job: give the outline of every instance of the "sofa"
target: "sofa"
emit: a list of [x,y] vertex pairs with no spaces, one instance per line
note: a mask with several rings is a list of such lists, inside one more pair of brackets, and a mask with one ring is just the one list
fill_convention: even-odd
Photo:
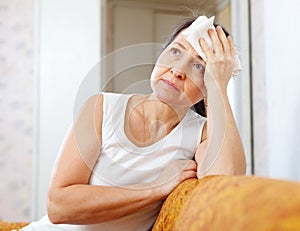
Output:
[[[208,176],[201,179],[189,179],[183,182],[175,188],[165,201],[154,225],[151,231],[239,231],[300,231],[300,184],[296,182],[252,176],[231,176],[217,175],[215,176]],[[10,231],[13,229],[17,230],[27,223],[18,223],[0,222],[0,231]]]
[[28,224],[27,222],[14,222],[0,221],[0,231],[9,231],[16,230],[16,231],[20,229]]
[[208,176],[201,179],[189,179],[180,184],[168,197],[164,203],[157,219],[153,227],[152,231],[177,231],[181,230],[186,231],[300,231],[300,184],[295,182],[252,176]]

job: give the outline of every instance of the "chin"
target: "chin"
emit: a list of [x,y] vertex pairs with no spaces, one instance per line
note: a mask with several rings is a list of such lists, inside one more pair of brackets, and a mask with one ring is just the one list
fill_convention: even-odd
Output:
[[157,92],[153,91],[153,96],[158,100],[164,103],[174,107],[179,107],[177,106],[184,107],[189,107],[193,106],[187,101],[189,100],[183,98],[186,98],[181,96],[182,95],[175,96],[177,95],[170,94],[166,92]]

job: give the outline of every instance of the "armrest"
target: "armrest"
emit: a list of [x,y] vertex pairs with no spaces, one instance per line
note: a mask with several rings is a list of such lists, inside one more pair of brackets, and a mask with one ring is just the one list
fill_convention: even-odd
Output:
[[189,179],[179,185],[168,197],[164,203],[152,231],[174,231],[178,230],[195,231],[210,231],[214,230],[247,231],[265,230],[300,231],[300,184],[295,182],[280,180],[251,176],[210,176],[200,179]]

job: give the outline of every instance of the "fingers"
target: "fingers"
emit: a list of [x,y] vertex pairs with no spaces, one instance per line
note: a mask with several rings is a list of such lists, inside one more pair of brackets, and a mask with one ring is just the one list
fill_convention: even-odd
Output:
[[191,160],[179,160],[176,162],[180,164],[180,165],[184,164],[184,165],[180,173],[177,178],[178,182],[177,184],[178,184],[187,179],[192,178],[196,178],[197,176],[197,163],[195,161]]
[[205,40],[206,39],[200,38],[200,45],[205,55],[209,60],[210,56],[211,58],[213,54],[213,50],[212,49]]
[[223,50],[225,53],[229,53],[230,51],[230,46],[227,38],[223,30],[220,26],[217,26],[216,30],[218,37],[219,41],[220,40]]
[[[217,30],[211,29],[210,30],[209,28],[208,33],[212,42],[212,46],[214,51],[216,55],[222,54],[223,52],[223,47],[221,43],[221,40],[220,40],[218,35],[216,31]],[[220,31],[219,33],[221,33]]]
[[215,54],[217,56],[227,54],[232,56],[235,52],[234,44],[231,36],[226,37],[226,36],[221,26],[217,26],[215,30],[213,29],[209,29],[208,32],[212,42],[212,48],[210,47],[206,41],[202,38],[200,38],[200,44],[203,51],[207,57],[211,57],[212,54]]
[[196,162],[192,160],[188,160],[188,161],[185,160],[180,163],[184,163],[184,161],[186,165],[185,168],[183,168],[179,175],[178,180],[179,180],[178,184],[179,183],[187,179],[192,178],[196,178],[197,176],[197,164]]
[[231,34],[230,37],[229,35],[227,39],[229,44],[230,50],[231,57],[232,56],[234,56],[236,51],[235,48],[233,40]]
[[191,160],[189,160],[187,165],[185,169],[183,170],[188,171],[193,170],[197,170],[197,165],[195,161]]
[[187,179],[192,178],[196,178],[197,176],[197,171],[191,170],[187,171],[183,171],[185,172],[181,173],[181,179],[179,181],[181,182]]
[[191,160],[177,160],[172,163],[174,164],[173,169],[176,166],[176,170],[177,169],[180,171],[186,171],[193,170],[197,170],[197,165],[195,161]]

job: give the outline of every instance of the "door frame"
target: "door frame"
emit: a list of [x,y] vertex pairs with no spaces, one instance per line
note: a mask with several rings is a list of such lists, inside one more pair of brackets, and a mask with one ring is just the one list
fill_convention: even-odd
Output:
[[[243,70],[236,79],[232,80],[233,84],[230,86],[233,94],[229,96],[233,109],[237,123],[246,152],[247,166],[247,174],[254,174],[253,137],[253,126],[252,103],[251,62],[250,31],[250,4],[249,0],[216,0],[216,10],[218,11],[223,8],[226,4],[230,4],[231,16],[231,30],[237,49],[240,53],[240,57],[242,61]],[[109,27],[112,10],[114,4],[120,4],[128,6],[135,6],[138,4],[140,6],[157,8],[159,6],[159,10],[178,11],[178,5],[169,6],[171,5],[155,3],[150,3],[122,0],[101,0],[101,58],[111,52],[111,44],[108,42],[111,41],[111,32]],[[106,67],[102,67],[102,76],[108,76]],[[101,78],[101,90],[107,81],[106,78]],[[104,90],[112,90],[109,86]]]
[[251,34],[250,19],[250,4],[249,0],[230,0],[231,8],[231,17],[232,33],[237,49],[240,53],[240,57],[242,64],[242,71],[237,78],[238,79],[233,80],[234,101],[234,105],[237,123],[242,138],[246,153],[247,165],[247,174],[253,174],[254,172],[253,137],[253,130],[252,95],[251,68],[251,53],[250,38]]

